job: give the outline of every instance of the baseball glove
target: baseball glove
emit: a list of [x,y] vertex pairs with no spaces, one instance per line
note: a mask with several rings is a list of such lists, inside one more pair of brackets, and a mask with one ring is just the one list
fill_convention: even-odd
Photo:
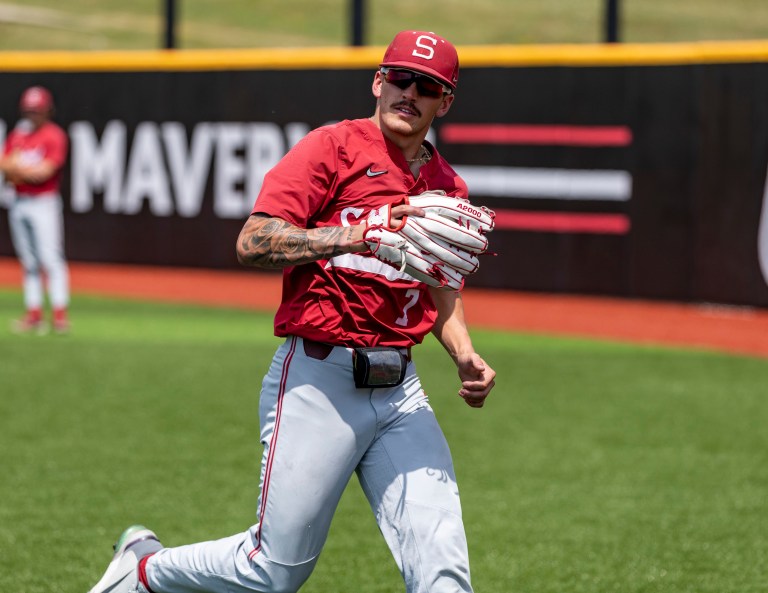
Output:
[[387,205],[371,212],[364,237],[367,245],[374,256],[428,285],[449,290],[460,290],[464,283],[464,277],[476,271],[479,266],[477,255],[484,253],[488,247],[487,233],[494,229],[494,213],[486,208],[473,206],[467,199],[448,197],[443,191],[430,191],[419,195],[407,197],[403,203],[409,203],[424,210],[424,217],[410,216],[404,217],[397,228],[389,228],[391,208],[397,204]]

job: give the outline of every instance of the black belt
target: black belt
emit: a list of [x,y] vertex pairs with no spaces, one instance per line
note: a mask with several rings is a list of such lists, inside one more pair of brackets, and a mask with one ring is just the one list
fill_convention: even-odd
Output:
[[[304,338],[302,338],[305,355],[316,360],[324,360],[329,356],[335,346],[333,345]],[[408,362],[411,362],[411,347],[393,348],[400,351],[405,355]]]

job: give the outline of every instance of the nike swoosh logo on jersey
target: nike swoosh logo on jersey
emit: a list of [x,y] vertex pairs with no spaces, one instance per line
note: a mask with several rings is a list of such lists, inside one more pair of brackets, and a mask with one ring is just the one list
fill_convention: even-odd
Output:
[[387,170],[377,171],[373,171],[371,167],[370,166],[366,172],[367,177],[376,177],[380,175],[382,175],[388,172]]

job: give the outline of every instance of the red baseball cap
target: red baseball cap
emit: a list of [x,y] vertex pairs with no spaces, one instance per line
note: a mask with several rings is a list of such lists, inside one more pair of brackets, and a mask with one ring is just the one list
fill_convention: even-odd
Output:
[[459,62],[456,48],[448,41],[442,37],[431,32],[417,31],[403,31],[397,34],[387,49],[380,66],[385,67],[402,68],[425,74],[438,80],[452,89],[456,88],[459,72]]
[[52,95],[46,88],[39,86],[33,86],[24,91],[20,99],[19,108],[21,112],[47,113],[52,110],[54,105]]

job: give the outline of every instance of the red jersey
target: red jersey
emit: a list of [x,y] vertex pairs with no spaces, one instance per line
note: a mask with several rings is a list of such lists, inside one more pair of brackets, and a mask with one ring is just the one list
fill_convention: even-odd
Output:
[[23,183],[16,185],[16,193],[33,196],[51,193],[59,193],[61,171],[66,159],[68,147],[68,141],[65,132],[56,124],[50,121],[45,123],[38,129],[29,131],[18,126],[8,134],[3,153],[8,155],[17,151],[21,163],[32,165],[47,160],[52,161],[57,169],[54,175],[40,184],[29,184]]
[[[364,223],[372,209],[427,190],[445,190],[448,195],[467,198],[467,185],[432,146],[432,159],[421,167],[418,180],[414,178],[402,153],[369,119],[359,119],[320,128],[305,136],[267,175],[252,211],[283,219],[306,229],[328,226],[348,226]],[[404,347],[421,342],[434,325],[436,310],[426,285],[367,254],[357,253],[342,255],[284,269],[282,302],[275,317],[275,336],[295,335],[332,344],[350,346],[389,346]]]

